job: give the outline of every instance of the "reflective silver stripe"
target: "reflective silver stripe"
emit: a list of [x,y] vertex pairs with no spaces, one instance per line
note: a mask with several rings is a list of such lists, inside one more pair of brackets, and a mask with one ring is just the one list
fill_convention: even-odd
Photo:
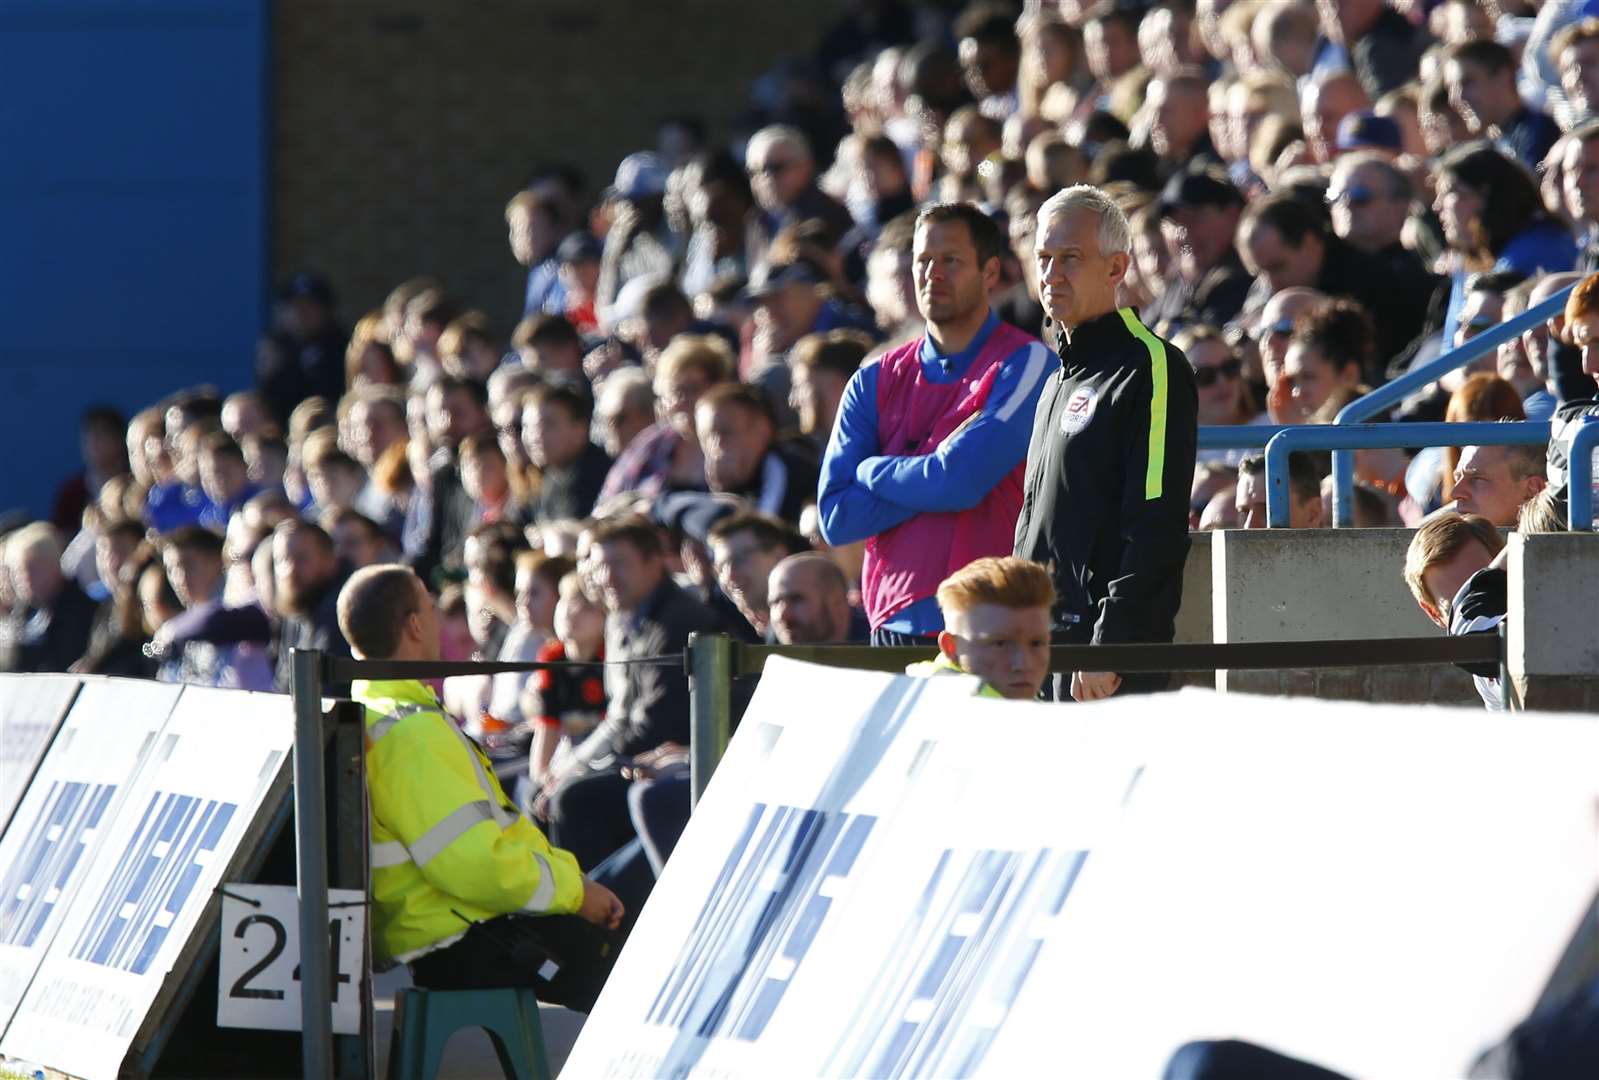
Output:
[[441,950],[463,939],[467,932],[463,930],[418,949],[394,956],[393,960],[397,963],[407,964],[427,954]]
[[517,822],[521,816],[519,812],[501,805],[496,789],[490,780],[476,749],[464,733],[452,724],[450,726],[462,744],[473,765],[479,786],[493,810],[494,819],[502,829],[508,828]]
[[556,894],[556,882],[549,862],[542,854],[534,853],[533,857],[538,865],[540,877],[539,882],[530,900],[524,906],[522,910],[536,914],[546,913],[554,902]]
[[458,808],[432,827],[421,837],[407,846],[412,860],[419,867],[424,866],[457,839],[479,823],[494,821],[492,805],[483,801],[474,801]]
[[428,705],[411,704],[398,707],[392,714],[388,715],[369,726],[368,733],[374,743],[380,740],[390,732],[402,719],[415,714],[425,712],[436,712],[435,707]]
[[385,868],[401,865],[412,860],[410,854],[402,843],[396,841],[373,843],[371,850],[370,862],[373,869]]

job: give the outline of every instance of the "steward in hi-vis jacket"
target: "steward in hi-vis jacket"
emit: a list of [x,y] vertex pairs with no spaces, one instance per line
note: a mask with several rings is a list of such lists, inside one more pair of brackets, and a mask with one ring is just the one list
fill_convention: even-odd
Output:
[[[406,962],[416,985],[438,990],[529,987],[542,999],[586,1011],[593,1004],[616,956],[625,913],[621,900],[604,884],[604,866],[587,878],[570,852],[552,846],[536,825],[506,796],[487,757],[442,710],[431,689],[414,679],[354,680],[351,696],[365,707],[366,772],[371,834],[371,929],[375,962],[380,968]],[[439,619],[434,601],[418,577],[405,566],[379,564],[353,573],[338,597],[338,622],[357,660],[436,661],[439,655]]]
[[368,787],[372,812],[371,858],[374,950],[378,961],[408,962],[463,937],[472,924],[512,912],[540,915],[576,913],[583,895],[583,876],[570,852],[552,847],[542,833],[505,795],[488,760],[443,711],[430,689],[416,680],[355,681],[352,696],[366,707]]

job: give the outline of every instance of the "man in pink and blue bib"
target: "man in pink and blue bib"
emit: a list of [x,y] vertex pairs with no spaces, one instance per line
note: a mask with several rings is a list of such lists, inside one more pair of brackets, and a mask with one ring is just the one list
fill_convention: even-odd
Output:
[[919,310],[927,324],[923,335],[862,366],[846,387],[822,465],[818,496],[823,537],[832,545],[867,541],[861,589],[874,645],[925,645],[945,627],[935,597],[939,582],[977,558],[1010,554],[1022,498],[1025,461],[1033,415],[1043,387],[1060,363],[1058,357],[1039,340],[1000,321],[990,307],[990,294],[998,285],[1005,241],[995,223],[972,203],[928,205],[917,217],[912,266]]

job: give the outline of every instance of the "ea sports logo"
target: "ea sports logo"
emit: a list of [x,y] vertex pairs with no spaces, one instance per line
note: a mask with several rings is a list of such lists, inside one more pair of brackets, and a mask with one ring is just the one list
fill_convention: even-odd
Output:
[[1082,430],[1092,418],[1098,399],[1097,391],[1092,386],[1083,386],[1076,389],[1069,399],[1061,417],[1060,426],[1063,433],[1074,434]]

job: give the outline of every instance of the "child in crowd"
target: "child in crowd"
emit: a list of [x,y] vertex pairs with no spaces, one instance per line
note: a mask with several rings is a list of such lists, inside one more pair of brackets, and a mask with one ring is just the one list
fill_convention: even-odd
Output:
[[461,441],[459,450],[462,486],[474,502],[473,525],[514,520],[519,512],[513,495],[504,452],[492,434],[471,435]]
[[932,660],[911,664],[906,673],[922,677],[953,673],[977,675],[982,681],[981,695],[1016,700],[1037,699],[1049,674],[1050,644],[1050,612],[1056,596],[1048,571],[1036,564],[1014,556],[979,558],[945,579],[937,589],[937,601],[947,628],[938,635],[938,655]]
[[[552,558],[541,552],[523,551],[516,556],[514,622],[510,627],[497,658],[504,663],[542,659],[542,654],[556,638],[555,618],[560,580],[576,568],[572,559]],[[536,718],[523,712],[524,690],[535,673],[507,672],[493,675],[488,707],[482,721],[482,739],[499,772],[499,762],[512,763],[517,774],[525,774],[527,757],[536,734]]]
[[345,510],[353,507],[366,484],[366,474],[359,462],[338,446],[336,431],[332,428],[324,428],[308,436],[304,443],[303,464],[305,478],[315,516],[331,511]]
[[[604,715],[607,700],[602,668],[559,666],[540,670],[529,682],[522,698],[522,712],[533,720],[536,727],[529,765],[529,777],[536,791],[553,775],[558,775],[562,761],[593,731]],[[569,571],[560,578],[554,614],[555,639],[546,642],[536,657],[542,661],[603,661],[605,648],[605,609],[587,591],[581,574]]]

